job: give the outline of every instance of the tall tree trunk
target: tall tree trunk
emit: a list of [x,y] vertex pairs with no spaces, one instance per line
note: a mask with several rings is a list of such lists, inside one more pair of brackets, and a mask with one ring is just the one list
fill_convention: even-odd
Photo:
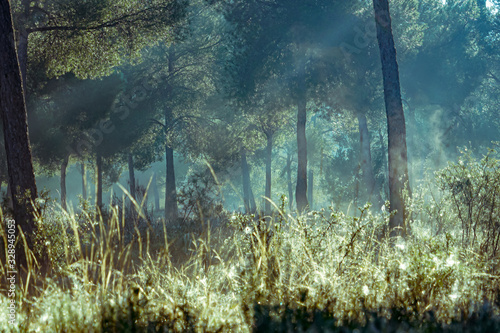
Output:
[[308,201],[310,209],[313,209],[313,189],[314,179],[314,175],[312,170],[309,170],[308,175]]
[[[2,188],[4,176],[3,174],[1,164],[0,167],[0,201],[2,198]],[[1,145],[0,148],[1,149],[2,149]],[[0,162],[0,163],[4,163],[2,162]]]
[[173,149],[168,146],[166,148],[166,184],[165,207],[165,217],[167,221],[176,221],[178,216],[177,198],[175,178]]
[[384,175],[385,182],[382,184],[383,188],[383,192],[385,196],[385,198],[389,198],[388,186],[389,174],[388,167],[387,154],[387,150],[385,145],[385,141],[381,130],[379,127],[379,139],[381,147],[382,159],[382,164]]
[[102,181],[102,157],[101,155],[98,151],[96,154],[96,206],[100,212],[102,209],[103,204],[102,195],[103,186]]
[[291,167],[292,161],[290,152],[287,148],[286,172],[287,174],[287,183],[289,199],[288,201],[289,205],[289,209],[292,210],[293,204],[293,187],[291,178]]
[[69,155],[66,155],[61,164],[60,179],[61,200],[61,205],[64,210],[67,210],[67,199],[66,178],[66,173],[69,160]]
[[[14,217],[18,228],[22,229],[26,237],[28,247],[33,248],[33,238],[37,231],[33,208],[31,201],[36,201],[37,191],[33,167],[28,131],[27,114],[23,92],[23,85],[16,50],[10,4],[8,0],[0,0],[0,111],[3,124],[4,140],[8,167],[10,191],[13,199]],[[24,249],[23,242],[18,238],[16,254],[19,272],[25,274],[28,264]],[[42,273],[49,266],[45,256],[37,258],[42,265]],[[16,238],[18,236],[16,227]]]
[[85,162],[82,162],[81,165],[82,183],[82,196],[84,200],[87,200],[87,176]]
[[250,214],[251,213],[250,204],[250,176],[249,169],[246,156],[246,152],[244,148],[242,148],[241,151],[241,161],[242,173],[243,195],[243,199],[245,212],[246,214]]
[[[166,181],[165,204],[165,217],[167,221],[171,221],[173,222],[177,220],[178,216],[177,196],[176,189],[175,177],[173,149],[168,141],[168,129],[173,121],[173,113],[171,106],[167,106],[164,113],[165,121],[166,147]],[[169,47],[168,60],[168,73],[172,76],[174,75],[176,58],[174,46]],[[172,99],[173,92],[173,88],[170,82],[167,82],[167,97]]]
[[370,141],[370,137],[367,122],[366,115],[361,112],[357,114],[358,121],[358,125],[360,136],[360,164],[361,170],[363,177],[364,188],[366,189],[367,200],[370,202],[375,201],[372,203],[380,207],[381,199],[379,191],[376,191],[376,183],[373,171],[371,155]]
[[302,212],[308,208],[307,193],[307,153],[306,128],[306,122],[307,116],[306,109],[307,101],[306,93],[305,70],[306,69],[302,68],[298,78],[297,105],[298,109],[297,116],[297,136],[298,158],[296,194],[297,211]]
[[389,179],[390,210],[396,212],[391,217],[389,222],[390,236],[405,236],[407,232],[405,226],[405,222],[408,215],[405,206],[403,194],[405,186],[409,187],[408,178],[406,136],[405,119],[402,104],[400,88],[399,73],[395,47],[393,38],[388,0],[373,0],[378,41],[381,59],[382,67],[384,90],[388,129],[388,145]]
[[153,178],[152,183],[153,181],[152,187],[153,185],[153,191],[155,203],[155,207],[154,211],[157,212],[160,210],[159,197],[159,192],[157,182],[157,176],[156,172],[153,172]]
[[136,195],[136,182],[135,177],[134,166],[133,157],[131,153],[129,153],[128,156],[128,161],[129,177],[129,181],[130,187],[129,185],[130,193],[131,197],[135,200],[137,200]]
[[271,186],[272,156],[273,133],[267,132],[266,135],[267,139],[266,156],[266,173],[265,196],[265,214],[270,216],[271,212],[271,204],[269,200],[271,200]]

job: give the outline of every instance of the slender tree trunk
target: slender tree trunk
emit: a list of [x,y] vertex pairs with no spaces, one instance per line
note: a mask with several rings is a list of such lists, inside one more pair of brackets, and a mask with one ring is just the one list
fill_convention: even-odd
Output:
[[297,211],[302,212],[306,210],[308,206],[307,195],[307,155],[306,126],[306,121],[307,117],[306,110],[307,101],[306,96],[306,86],[304,69],[302,69],[303,73],[300,74],[298,78],[297,104],[298,108],[297,119],[297,136],[298,158],[296,194]]
[[313,189],[314,179],[314,175],[312,170],[309,170],[308,175],[308,200],[310,209],[313,209]]
[[66,178],[66,173],[69,160],[69,155],[66,155],[61,164],[60,179],[61,201],[61,205],[64,210],[67,210],[67,199]]
[[[28,247],[33,248],[33,238],[37,231],[32,202],[37,198],[37,191],[33,167],[28,131],[27,114],[23,92],[23,85],[16,50],[10,4],[8,0],[0,0],[0,111],[3,124],[4,140],[8,167],[10,191],[13,199],[14,217],[18,228],[22,229],[26,237]],[[28,265],[23,242],[18,238],[16,254],[18,269],[23,275],[26,271]],[[37,258],[42,265],[42,273],[49,267],[45,256]],[[16,227],[16,238],[18,235]]]
[[129,185],[130,193],[131,197],[135,200],[137,200],[136,195],[136,184],[134,168],[134,164],[133,157],[131,153],[129,153],[128,156],[128,161],[129,177],[129,181],[130,187]]
[[391,236],[406,235],[405,221],[408,215],[405,206],[403,193],[405,186],[409,187],[408,178],[406,136],[405,119],[402,104],[400,88],[399,74],[396,53],[392,31],[390,13],[388,0],[373,0],[378,41],[381,59],[382,67],[384,90],[384,96],[386,108],[388,129],[389,192],[390,196],[390,210],[396,213],[390,218],[389,227]]
[[85,164],[83,161],[81,164],[82,183],[82,196],[84,200],[87,200],[87,176]]
[[101,154],[97,151],[96,158],[96,207],[97,207],[99,211],[101,211],[103,206],[102,193],[103,188],[102,179],[102,158]]
[[159,201],[160,201],[159,196],[159,192],[157,182],[157,176],[156,172],[153,172],[153,181],[152,179],[153,185],[153,191],[155,203],[155,212],[157,212],[160,210],[160,206]]
[[176,189],[175,177],[174,162],[173,149],[167,146],[166,149],[166,184],[165,207],[165,216],[167,221],[176,221],[178,216],[177,198]]
[[292,210],[293,204],[293,189],[291,173],[291,165],[292,163],[291,154],[289,150],[287,150],[287,158],[286,167],[287,179],[287,183],[289,199],[288,201],[289,205],[289,209]]
[[381,201],[380,193],[376,189],[376,183],[373,171],[371,155],[370,139],[366,116],[365,114],[361,112],[357,114],[358,121],[358,125],[360,136],[360,164],[361,170],[363,177],[364,188],[366,189],[367,201],[371,202],[374,200],[373,204],[380,205]]
[[245,211],[246,215],[251,213],[250,204],[250,176],[249,169],[246,156],[246,152],[244,148],[242,148],[241,151],[241,161],[242,173],[243,195],[243,199]]
[[272,155],[273,133],[267,132],[266,135],[267,139],[266,156],[266,173],[265,196],[265,214],[270,216],[271,212],[271,204],[269,200],[271,200],[271,187]]
[[[167,106],[165,110],[166,142],[166,181],[165,204],[165,217],[167,221],[176,221],[178,217],[178,212],[176,188],[175,177],[173,148],[170,145],[168,141],[168,135],[167,130],[173,121],[173,113],[171,107]],[[175,66],[175,51],[173,46],[169,47],[168,64],[168,73],[174,75]],[[173,89],[170,83],[168,82],[168,91],[167,95],[171,98],[173,94]]]

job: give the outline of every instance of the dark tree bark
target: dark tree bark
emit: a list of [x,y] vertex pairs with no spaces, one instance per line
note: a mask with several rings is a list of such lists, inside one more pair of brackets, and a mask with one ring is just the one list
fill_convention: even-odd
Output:
[[69,155],[66,155],[61,164],[60,176],[60,180],[61,200],[61,205],[64,210],[67,210],[67,199],[66,178],[66,173],[69,160]]
[[165,208],[165,216],[167,221],[176,221],[178,216],[177,198],[176,189],[175,177],[173,149],[168,146],[166,148],[166,185]]
[[84,162],[82,162],[81,165],[82,183],[82,196],[84,200],[87,200],[87,178],[86,167]]
[[287,182],[289,199],[288,201],[289,205],[289,209],[292,210],[293,204],[293,189],[291,173],[291,165],[292,163],[291,154],[289,150],[287,150],[286,170],[287,176]]
[[[2,198],[2,188],[4,176],[4,173],[3,175],[1,164],[0,166],[0,201]],[[2,149],[1,145],[0,148],[1,149]],[[2,163],[1,161],[0,163]]]
[[135,177],[134,166],[133,157],[131,153],[129,153],[128,155],[128,159],[129,179],[129,184],[130,194],[133,199],[136,200],[136,184]]
[[403,193],[405,186],[409,187],[408,178],[406,136],[405,119],[402,105],[398,65],[391,24],[391,20],[388,0],[373,0],[378,41],[381,59],[384,89],[384,96],[386,108],[388,131],[388,148],[389,182],[390,210],[397,212],[390,218],[389,227],[391,236],[406,235],[405,221],[408,215],[404,203]]
[[312,170],[309,170],[308,175],[308,198],[309,208],[312,209],[313,209],[313,189],[314,179],[314,175]]
[[101,211],[103,206],[102,193],[103,189],[102,176],[103,171],[102,168],[102,158],[101,154],[97,151],[96,158],[96,207],[98,208],[99,212]]
[[[22,229],[26,237],[28,247],[33,248],[33,236],[37,231],[32,202],[37,198],[37,191],[34,173],[28,132],[27,115],[23,91],[23,86],[16,51],[13,26],[9,1],[1,0],[0,5],[0,109],[3,125],[4,140],[7,160],[9,179],[9,187],[13,201],[13,211],[17,226]],[[29,267],[25,254],[23,241],[19,241],[16,252],[18,269],[22,274]],[[41,257],[39,261],[42,265],[42,270],[47,267],[46,258]]]
[[[176,221],[178,217],[177,194],[176,189],[173,148],[169,145],[168,137],[166,139],[166,181],[165,204],[165,217],[167,221]],[[175,58],[175,51],[173,47],[170,47],[168,58],[168,73],[173,76],[175,70],[174,66]],[[171,107],[167,106],[165,109],[165,129],[167,137],[168,135],[167,129],[173,121],[173,115]],[[170,98],[173,89],[169,82],[167,82],[167,94]]]
[[358,122],[358,126],[360,135],[360,166],[363,178],[364,187],[366,190],[367,200],[370,202],[374,201],[373,204],[380,205],[382,200],[381,199],[379,191],[376,190],[376,183],[373,171],[371,155],[370,141],[370,137],[367,122],[366,115],[363,113],[357,113]]
[[157,182],[157,176],[156,172],[153,172],[153,178],[152,182],[154,198],[155,202],[155,212],[159,211],[160,209],[160,207],[159,200],[160,202],[159,193]]
[[267,143],[266,152],[266,173],[265,196],[265,208],[264,210],[266,215],[271,215],[271,204],[269,200],[271,199],[271,184],[272,158],[273,132],[266,132]]
[[298,158],[296,194],[297,211],[302,212],[308,208],[307,191],[307,149],[306,132],[305,134],[307,117],[306,108],[307,103],[306,96],[306,86],[304,69],[302,69],[303,73],[300,74],[298,78],[297,103],[298,108],[297,119],[297,136]]
[[388,192],[388,184],[389,174],[388,167],[387,154],[387,150],[385,145],[385,141],[381,130],[379,127],[379,139],[381,147],[382,161],[384,175],[385,181],[383,184],[384,194],[387,199],[389,197]]

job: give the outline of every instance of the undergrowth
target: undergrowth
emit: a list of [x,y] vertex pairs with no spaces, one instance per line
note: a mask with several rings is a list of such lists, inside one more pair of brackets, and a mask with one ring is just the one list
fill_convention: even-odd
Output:
[[[416,191],[408,206],[412,210],[411,233],[406,239],[389,239],[385,233],[390,215],[386,210],[378,211],[367,205],[352,217],[332,208],[297,216],[285,211],[285,200],[275,207],[273,216],[256,217],[248,215],[234,214],[214,227],[208,217],[201,220],[196,232],[182,227],[151,221],[138,215],[143,227],[136,225],[130,227],[123,211],[127,207],[111,206],[106,214],[60,212],[50,206],[40,218],[55,273],[35,295],[18,294],[18,304],[23,309],[18,313],[17,326],[8,326],[7,321],[0,321],[0,331],[5,332],[323,332],[351,331],[368,332],[499,331],[499,278],[493,247],[484,248],[495,229],[477,235],[476,240],[466,241],[474,227],[474,220],[469,219],[471,228],[464,237],[462,220],[458,219],[457,204],[446,193],[446,185],[442,192]],[[453,165],[442,173],[455,181]],[[0,308],[0,317],[7,317],[7,306]],[[2,287],[2,304],[6,304],[5,287]],[[5,270],[1,269],[2,281],[5,281]],[[450,193],[458,199],[459,191]],[[133,229],[134,236],[126,236]]]

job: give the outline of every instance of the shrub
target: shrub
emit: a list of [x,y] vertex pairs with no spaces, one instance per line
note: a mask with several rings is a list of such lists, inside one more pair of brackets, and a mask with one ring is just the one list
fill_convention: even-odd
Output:
[[448,198],[453,204],[454,212],[461,223],[462,235],[462,243],[465,247],[469,245],[473,247],[478,245],[481,252],[493,257],[498,253],[500,238],[500,201],[498,197],[500,193],[500,163],[496,150],[491,150],[479,161],[474,158],[470,150],[464,149],[457,163],[451,163],[444,169],[438,173],[438,182],[441,188],[446,191]]

